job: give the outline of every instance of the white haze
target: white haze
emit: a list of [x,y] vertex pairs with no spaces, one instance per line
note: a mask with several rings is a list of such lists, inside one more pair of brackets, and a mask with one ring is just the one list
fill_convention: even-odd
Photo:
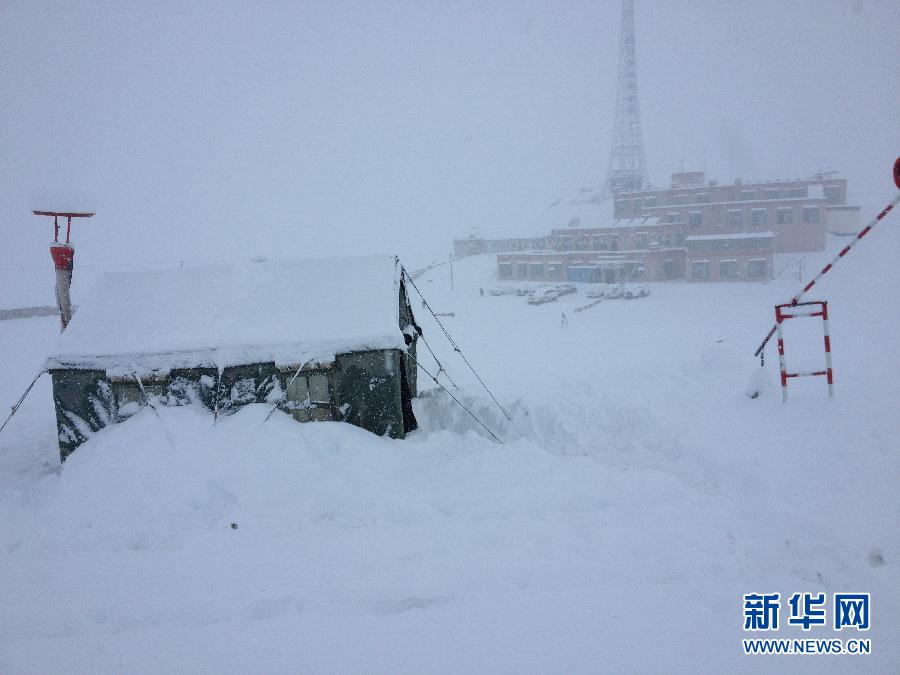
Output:
[[[543,209],[555,198],[604,178],[612,129],[621,2],[271,2],[259,3],[2,1],[0,15],[0,264],[9,270],[49,265],[45,248],[51,227],[28,212],[36,194],[89,194],[98,216],[76,225],[79,267],[96,269],[139,260],[242,258],[259,254],[292,257],[377,251],[446,256],[452,238],[477,230],[486,235],[542,232],[551,226]],[[850,201],[863,204],[865,219],[891,195],[889,167],[900,146],[897,120],[900,4],[890,0],[750,0],[742,2],[637,0],[635,17],[644,136],[651,179],[661,185],[680,167],[705,169],[712,178],[779,178],[837,169],[850,179]],[[16,304],[6,288],[0,306]]]

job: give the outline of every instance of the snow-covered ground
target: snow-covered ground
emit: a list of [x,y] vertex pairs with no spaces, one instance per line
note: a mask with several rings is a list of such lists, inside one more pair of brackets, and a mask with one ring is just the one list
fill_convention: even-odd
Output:
[[[589,302],[582,291],[543,306],[528,306],[523,297],[487,295],[496,282],[492,257],[469,258],[455,263],[453,292],[447,265],[434,268],[416,281],[453,336],[513,419],[506,420],[443,337],[433,319],[414,302],[428,341],[462,391],[454,392],[505,442],[499,446],[422,373],[416,411],[422,428],[403,441],[392,441],[337,422],[300,425],[280,414],[263,424],[266,409],[252,405],[213,426],[210,414],[193,408],[146,410],[120,425],[101,431],[59,467],[49,378],[43,377],[0,439],[0,672],[537,672],[894,671],[900,661],[900,502],[898,302],[900,239],[890,221],[816,288],[830,303],[836,397],[829,399],[821,377],[792,383],[789,402],[781,404],[774,344],[768,349],[762,397],[746,398],[747,381],[761,372],[751,354],[772,323],[774,303],[789,300],[798,283],[787,277],[764,284],[654,284],[646,299],[604,301],[581,313],[573,310]],[[871,656],[743,656],[743,593],[780,592],[784,624],[788,597],[796,592],[871,592],[871,629],[864,633],[786,628],[769,637],[871,638]],[[49,317],[0,322],[0,404],[14,403],[57,338],[57,319]],[[786,342],[790,367],[820,363],[821,333],[797,330]],[[423,348],[421,365],[437,371]]]

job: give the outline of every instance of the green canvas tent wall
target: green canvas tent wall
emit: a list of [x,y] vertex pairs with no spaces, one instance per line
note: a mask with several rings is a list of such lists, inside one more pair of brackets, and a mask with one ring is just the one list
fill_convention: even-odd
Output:
[[342,420],[382,435],[400,439],[417,426],[410,401],[416,394],[415,342],[421,331],[415,322],[397,260],[387,255],[327,260],[266,261],[111,274],[102,277],[82,302],[46,365],[52,377],[61,455],[63,459],[95,431],[133,415],[149,398],[167,406],[196,402],[224,415],[248,403],[273,402],[300,421]]

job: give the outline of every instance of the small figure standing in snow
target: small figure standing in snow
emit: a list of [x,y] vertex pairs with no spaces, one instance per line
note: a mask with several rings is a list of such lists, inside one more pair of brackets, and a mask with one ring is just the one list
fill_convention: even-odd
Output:
[[484,297],[484,291],[483,287],[479,287],[480,297]]
[[561,325],[560,323],[561,328],[567,326],[568,323],[567,318],[565,313],[563,312],[561,315]]

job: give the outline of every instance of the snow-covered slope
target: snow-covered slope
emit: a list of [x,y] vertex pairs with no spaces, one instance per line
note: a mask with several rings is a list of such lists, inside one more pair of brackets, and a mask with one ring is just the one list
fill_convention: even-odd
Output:
[[[499,446],[421,372],[416,412],[422,428],[403,441],[386,440],[337,422],[300,425],[280,414],[263,424],[267,409],[253,405],[214,424],[208,413],[192,408],[145,410],[127,422],[100,432],[58,468],[48,381],[42,380],[0,440],[0,672],[192,671],[243,672],[532,672],[889,670],[899,663],[900,559],[896,401],[900,400],[897,302],[889,293],[899,282],[900,239],[889,230],[861,247],[817,287],[830,303],[836,395],[830,400],[820,379],[792,383],[788,404],[779,403],[776,353],[770,348],[764,372],[750,356],[772,322],[772,306],[791,297],[797,281],[726,285],[657,284],[646,299],[603,301],[586,311],[583,291],[535,308],[519,297],[480,295],[496,284],[490,257],[455,262],[451,292],[448,265],[436,267],[416,280],[445,325],[513,419],[507,421],[414,299],[427,339],[461,391],[440,380],[505,441]],[[871,592],[873,653],[869,656],[751,657],[742,655],[743,593]],[[14,402],[54,342],[54,318],[0,322],[0,400]],[[786,343],[790,366],[821,359],[821,334],[798,331]],[[744,396],[747,380],[762,373],[765,393],[755,401]],[[438,371],[423,348],[422,366]],[[777,636],[800,636],[792,626]]]

